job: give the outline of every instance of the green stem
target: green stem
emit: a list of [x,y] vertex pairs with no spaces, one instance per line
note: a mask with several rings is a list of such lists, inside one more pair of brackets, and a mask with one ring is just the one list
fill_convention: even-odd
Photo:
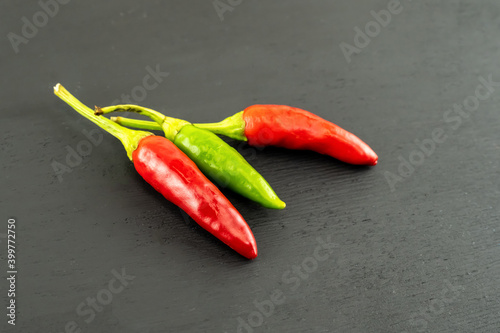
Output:
[[59,82],[54,88],[55,95],[57,96],[69,105],[81,115],[88,119],[120,140],[124,146],[128,156],[132,161],[132,153],[137,147],[140,140],[147,136],[153,135],[153,133],[148,132],[131,130],[123,127],[104,117],[99,117],[95,116],[93,111],[82,103],[66,90]]
[[162,130],[162,126],[157,123],[153,121],[149,121],[132,119],[124,117],[110,117],[110,120],[114,122],[123,126],[139,128],[139,129],[154,130]]
[[229,117],[217,123],[207,123],[193,124],[194,126],[208,130],[216,134],[224,135],[237,140],[244,141],[248,141],[244,133],[245,131],[245,122],[243,118],[243,111],[241,111],[232,116]]
[[168,117],[157,111],[147,108],[136,105],[125,104],[127,105],[120,105],[110,106],[102,108],[96,107],[95,114],[100,115],[109,113],[117,111],[129,112],[133,112],[145,115],[152,119],[159,125],[164,132],[167,139],[174,141],[175,137],[181,128],[186,125],[191,124],[185,120],[169,117]]

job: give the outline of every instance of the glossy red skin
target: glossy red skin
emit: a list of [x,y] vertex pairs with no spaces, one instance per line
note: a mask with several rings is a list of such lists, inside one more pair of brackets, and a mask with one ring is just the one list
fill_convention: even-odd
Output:
[[328,121],[310,112],[297,108],[281,105],[254,105],[246,108],[243,113],[243,119],[245,123],[245,134],[250,145],[259,146],[275,146],[293,149],[310,150],[331,156],[347,163],[361,165],[377,165],[378,155],[365,143],[355,135]]
[[142,139],[132,156],[134,165],[139,174],[151,185],[167,199],[182,209],[201,226],[240,254],[249,259],[257,257],[257,247],[253,234],[246,222],[237,210],[219,190],[215,185],[208,180],[193,162],[168,139],[158,136],[149,136]]

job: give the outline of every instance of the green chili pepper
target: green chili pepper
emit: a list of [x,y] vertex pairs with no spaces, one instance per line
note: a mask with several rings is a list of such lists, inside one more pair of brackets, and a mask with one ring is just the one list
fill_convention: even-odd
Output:
[[[96,108],[96,114],[103,114],[118,111],[131,111],[146,115],[153,119],[165,133],[166,137],[170,140],[192,160],[196,163],[203,172],[221,186],[227,187],[245,197],[259,203],[266,208],[282,209],[286,207],[285,203],[280,200],[269,184],[236,150],[210,131],[196,127],[186,121],[165,116],[157,111],[134,105],[117,105],[101,108]],[[120,117],[126,125],[141,127],[141,121],[133,120]]]

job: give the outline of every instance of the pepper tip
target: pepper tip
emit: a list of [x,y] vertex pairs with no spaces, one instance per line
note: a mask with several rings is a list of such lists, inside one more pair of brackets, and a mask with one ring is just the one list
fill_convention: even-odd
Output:
[[286,203],[280,200],[278,204],[276,206],[277,209],[284,209],[286,207]]
[[373,166],[377,165],[378,161],[378,156],[373,150],[369,149],[370,150],[366,152],[367,160],[367,165]]
[[257,244],[252,234],[252,237],[246,245],[244,250],[240,252],[241,251],[237,251],[241,254],[246,258],[250,260],[255,259],[258,255]]
[[255,259],[258,255],[257,248],[255,245],[252,250],[250,252],[246,257],[251,260]]

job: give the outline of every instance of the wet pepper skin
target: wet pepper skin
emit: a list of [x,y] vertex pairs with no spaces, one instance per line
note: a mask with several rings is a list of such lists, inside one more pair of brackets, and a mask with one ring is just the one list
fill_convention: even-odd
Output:
[[170,141],[163,137],[155,136],[148,136],[140,141],[138,146],[132,155],[132,160],[137,171],[144,179],[167,199],[182,209],[201,226],[233,249],[248,259],[254,259],[257,255],[257,247],[253,234],[244,219],[217,187],[208,180],[191,160]]
[[201,171],[207,175],[220,185],[229,188],[238,193],[242,193],[248,198],[268,208],[285,208],[285,203],[280,200],[272,189],[268,182],[233,148],[226,143],[216,135],[206,130],[198,128],[192,125],[185,125],[177,134],[173,142],[178,147],[192,160],[196,162]]
[[310,150],[331,156],[347,163],[362,165],[377,165],[378,155],[365,143],[355,135],[328,121],[310,112],[297,108],[281,105],[253,105],[244,110],[242,116],[245,123],[244,133],[250,145],[259,146],[275,146],[293,149]]

